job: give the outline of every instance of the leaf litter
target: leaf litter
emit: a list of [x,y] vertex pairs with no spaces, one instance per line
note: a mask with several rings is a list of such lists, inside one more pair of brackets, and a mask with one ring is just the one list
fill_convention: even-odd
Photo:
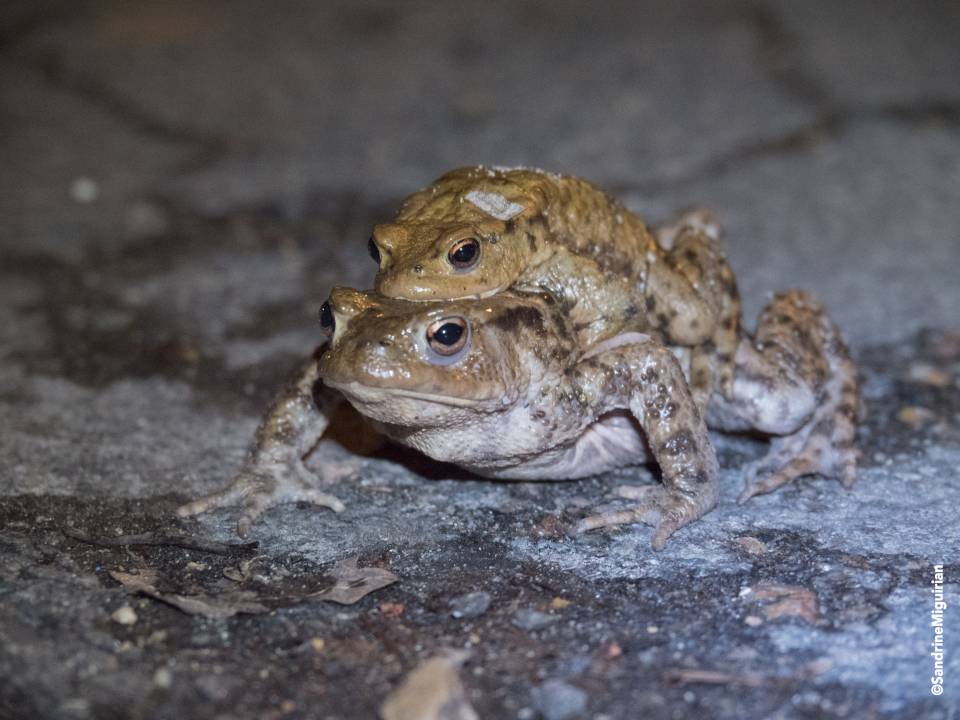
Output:
[[109,574],[130,593],[148,596],[188,614],[212,618],[223,618],[241,614],[261,614],[314,599],[348,605],[357,603],[367,595],[397,582],[399,578],[389,570],[375,566],[359,567],[357,557],[347,558],[336,564],[329,574],[294,575],[285,568],[268,564],[265,558],[260,557],[243,561],[237,566],[222,570],[223,578],[212,588],[198,592],[195,585],[185,588],[182,577],[161,577],[157,569],[148,567],[133,573],[116,570]]

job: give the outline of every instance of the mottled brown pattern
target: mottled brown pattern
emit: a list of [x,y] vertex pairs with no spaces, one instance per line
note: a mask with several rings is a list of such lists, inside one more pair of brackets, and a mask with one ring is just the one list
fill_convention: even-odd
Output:
[[[489,296],[421,302],[336,287],[328,303],[334,319],[329,347],[274,404],[261,425],[250,460],[232,487],[183,508],[184,515],[243,498],[243,531],[269,506],[293,497],[340,509],[340,501],[311,488],[302,458],[326,428],[332,399],[315,408],[311,394],[318,378],[396,441],[484,476],[531,480],[575,478],[642,461],[640,431],[662,472],[663,486],[632,492],[641,502],[628,509],[585,518],[581,530],[640,520],[654,525],[653,547],[659,550],[674,532],[712,509],[718,497],[718,467],[705,419],[716,429],[767,433],[774,437],[767,456],[746,468],[747,483],[740,499],[773,490],[804,474],[821,473],[851,484],[856,473],[855,410],[858,406],[856,372],[837,331],[823,309],[800,291],[781,292],[760,314],[756,338],[739,337],[739,303],[732,280],[702,225],[702,212],[661,235],[677,260],[676,273],[713,296],[708,313],[689,315],[689,307],[669,303],[670,293],[638,298],[607,275],[622,258],[594,253],[600,239],[570,233],[583,218],[600,227],[622,209],[580,181],[524,172],[527,183],[517,186],[513,172],[482,175],[503,192],[519,187],[542,203],[559,200],[525,219],[523,214],[479,231],[477,210],[456,208],[472,225],[448,228],[423,222],[419,236],[408,222],[378,227],[376,237],[387,267],[410,250],[410,237],[425,238],[426,227],[444,242],[477,237],[484,253],[529,244],[493,241],[504,232],[540,233],[551,259],[533,293],[503,289]],[[687,331],[708,323],[712,331],[692,348],[667,347],[649,327],[650,316],[635,312],[638,307],[656,308],[654,325],[667,332],[682,317]],[[436,219],[449,204],[414,198],[401,213]],[[452,321],[465,333],[443,345],[429,330]],[[429,191],[430,195],[459,192],[461,177],[456,172]],[[629,411],[640,425],[603,425],[604,416]],[[672,283],[662,258],[651,265],[649,279]],[[587,306],[619,314],[584,315]],[[688,361],[689,380],[675,352]],[[509,195],[515,211],[523,197]],[[480,178],[475,169],[466,172],[470,181]],[[498,269],[489,265],[479,278]]]
[[[703,408],[716,381],[727,396],[732,391],[733,357],[739,338],[740,305],[733,276],[715,240],[711,238],[713,220],[704,212],[689,213],[658,233],[668,246],[661,246],[642,220],[611,197],[584,180],[535,170],[470,167],[453,170],[406,200],[392,223],[376,226],[373,237],[380,250],[380,267],[376,282],[377,290],[388,296],[417,300],[433,300],[485,295],[508,288],[530,291],[545,288],[570,305],[581,346],[587,347],[624,331],[660,330],[667,342],[697,348],[691,355],[690,376],[695,396]],[[471,270],[454,267],[447,259],[448,248],[468,235],[481,241],[480,258]],[[470,200],[476,192],[497,198],[514,213],[507,218]],[[711,338],[722,352],[716,353],[700,345]]]

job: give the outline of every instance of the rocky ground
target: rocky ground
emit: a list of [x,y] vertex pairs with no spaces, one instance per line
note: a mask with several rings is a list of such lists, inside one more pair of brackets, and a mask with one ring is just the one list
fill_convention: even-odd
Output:
[[[447,702],[445,718],[516,718],[957,718],[960,714],[959,628],[960,294],[960,11],[947,2],[504,3],[72,2],[7,0],[0,16],[0,718],[368,718],[424,662],[413,703]],[[862,370],[868,415],[861,429],[862,472],[852,491],[816,477],[738,507],[739,466],[763,450],[756,442],[718,438],[725,487],[719,508],[652,554],[649,528],[637,526],[568,539],[561,527],[596,506],[615,506],[614,487],[653,478],[646,468],[576,483],[514,484],[479,481],[406,452],[377,448],[355,416],[343,415],[309,462],[356,456],[358,475],[332,489],[349,507],[341,514],[294,505],[272,510],[245,545],[232,532],[237,513],[224,511],[186,522],[172,516],[178,503],[224,485],[241,461],[259,414],[291,369],[319,340],[316,311],[334,283],[368,287],[375,270],[364,249],[371,223],[388,218],[398,199],[455,165],[478,163],[535,165],[592,178],[655,222],[694,202],[717,208],[751,320],[773,289],[802,285],[824,300],[847,335]],[[946,691],[930,694],[933,565],[945,565]]]

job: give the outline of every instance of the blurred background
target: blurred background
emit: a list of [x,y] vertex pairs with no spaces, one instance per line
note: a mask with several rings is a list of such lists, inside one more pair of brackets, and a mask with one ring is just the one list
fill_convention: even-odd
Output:
[[[937,325],[952,317],[960,296],[955,274],[960,242],[957,216],[959,200],[960,9],[952,2],[492,2],[33,2],[7,1],[0,10],[4,141],[0,184],[3,250],[75,260],[98,250],[113,253],[163,229],[164,215],[226,216],[239,210],[268,214],[300,237],[300,250],[325,261],[282,279],[268,263],[244,278],[244,292],[321,298],[331,281],[369,285],[373,269],[362,254],[370,220],[388,218],[399,199],[453,167],[466,164],[531,165],[582,176],[613,192],[655,223],[694,203],[714,207],[727,227],[727,245],[746,298],[749,323],[767,291],[802,284],[824,298],[854,341],[908,336],[919,324]],[[181,298],[195,310],[208,298]]]
[[[960,2],[825,0],[449,2],[190,0],[4,0],[0,7],[0,526],[5,527],[0,581],[0,715],[76,717],[284,717],[284,697],[308,717],[367,715],[424,653],[483,634],[468,686],[484,717],[618,717],[641,708],[649,717],[954,717],[928,694],[926,657],[927,563],[956,555],[957,521],[928,522],[934,496],[956,505],[958,417],[960,271]],[[358,482],[336,489],[350,509],[338,517],[293,507],[273,512],[257,536],[271,558],[301,557],[323,566],[356,552],[394,568],[404,580],[384,596],[408,611],[391,619],[373,603],[349,612],[323,604],[258,621],[205,623],[164,608],[136,606],[146,620],[130,630],[106,619],[124,596],[101,568],[137,565],[144,557],[91,549],[59,533],[64,523],[136,533],[168,521],[177,502],[223,485],[242,458],[260,412],[285,377],[320,340],[316,311],[333,285],[370,286],[375,268],[365,249],[372,223],[389,219],[403,197],[455,166],[481,164],[535,166],[591,179],[655,224],[694,204],[716,210],[744,299],[747,326],[773,290],[801,285],[826,302],[860,360],[872,414],[863,431],[865,477],[851,494],[823,481],[798,485],[740,510],[729,497],[658,560],[650,560],[645,527],[576,544],[523,539],[547,509],[592,506],[616,481],[555,488],[430,481],[382,459]],[[824,618],[815,629],[795,620],[769,628],[744,625],[737,592],[759,578],[817,589]],[[573,598],[569,630],[529,637],[509,617],[518,604],[552,612],[551,595]],[[451,625],[446,600],[470,585],[494,592],[487,626]],[[748,675],[692,687],[663,680],[664,666],[726,670],[733,656]],[[767,561],[738,555],[736,533],[756,533],[770,550]],[[232,514],[204,518],[201,530],[231,539]],[[186,578],[180,554],[150,560]],[[327,654],[304,657],[311,635],[327,639]],[[545,677],[566,686],[530,695]],[[723,485],[734,496],[741,480],[730,470]],[[932,493],[903,492],[903,477]],[[829,672],[800,664],[827,657]]]

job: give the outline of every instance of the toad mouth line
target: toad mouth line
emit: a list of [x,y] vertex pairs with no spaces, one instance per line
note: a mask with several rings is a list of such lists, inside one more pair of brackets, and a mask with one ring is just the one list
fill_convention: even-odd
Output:
[[354,396],[362,400],[369,400],[371,395],[388,395],[394,397],[404,397],[457,407],[473,407],[491,401],[495,398],[461,398],[435,394],[400,388],[388,388],[366,385],[356,381],[339,382],[323,379],[324,384],[345,394]]

